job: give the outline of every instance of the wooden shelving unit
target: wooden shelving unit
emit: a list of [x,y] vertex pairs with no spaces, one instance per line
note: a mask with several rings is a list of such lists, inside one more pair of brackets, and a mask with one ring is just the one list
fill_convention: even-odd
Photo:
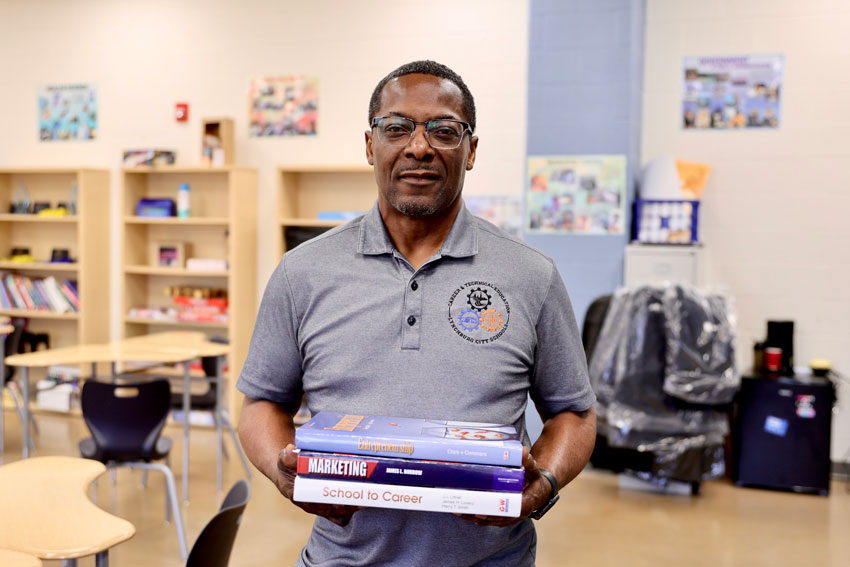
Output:
[[[60,312],[13,309],[0,309],[0,315],[29,318],[28,330],[35,333],[49,333],[51,347],[69,346],[84,342],[104,342],[110,340],[109,284],[110,272],[110,197],[109,174],[107,170],[84,168],[0,169],[0,257],[9,257],[12,248],[27,248],[38,261],[30,264],[1,260],[0,270],[34,278],[52,276],[58,280],[76,280],[80,299],[80,312]],[[77,215],[61,217],[46,217],[8,212],[16,191],[21,185],[26,188],[31,203],[46,202],[52,207],[70,200],[72,185],[77,185]],[[68,249],[75,263],[48,263],[54,248]]]
[[[153,332],[185,328],[204,331],[210,336],[227,336],[231,349],[228,361],[231,376],[238,376],[246,356],[256,315],[256,245],[257,175],[254,169],[236,166],[217,167],[128,167],[122,170],[122,240],[123,336],[130,337]],[[145,319],[128,315],[132,308],[170,307],[173,301],[163,293],[167,286],[178,286],[226,289],[228,293],[228,322],[203,322]],[[166,267],[151,264],[151,247],[158,242],[179,242],[184,244],[186,259],[191,257],[228,260],[228,270],[196,271],[181,267]],[[190,216],[186,218],[136,216],[136,206],[141,198],[169,198],[176,201],[180,183],[189,183]],[[236,395],[235,380],[229,380],[225,397],[232,415],[237,415],[241,397]]]
[[342,224],[346,221],[318,220],[319,212],[352,211],[366,212],[371,208],[377,196],[377,192],[372,165],[296,165],[277,167],[278,197],[278,218],[277,227],[279,250],[278,258],[291,247],[286,240],[286,228],[291,227],[326,229]]

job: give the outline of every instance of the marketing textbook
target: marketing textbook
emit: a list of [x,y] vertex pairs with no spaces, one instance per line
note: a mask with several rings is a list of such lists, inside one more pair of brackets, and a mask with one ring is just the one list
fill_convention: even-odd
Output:
[[356,482],[476,490],[503,492],[522,492],[524,485],[524,468],[451,462],[327,453],[301,450],[298,456],[297,473],[299,477],[316,478]]
[[309,421],[296,430],[295,444],[301,450],[427,460],[445,461],[518,467],[522,464],[522,445],[514,426],[495,424],[347,414],[331,412],[319,412]]

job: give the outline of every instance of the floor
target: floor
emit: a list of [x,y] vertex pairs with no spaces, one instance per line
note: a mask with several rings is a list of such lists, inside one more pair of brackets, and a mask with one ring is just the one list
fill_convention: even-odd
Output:
[[[703,483],[701,496],[677,496],[620,488],[617,475],[587,470],[563,491],[561,501],[539,524],[538,567],[578,566],[589,567],[658,566],[720,567],[733,566],[842,566],[850,564],[850,494],[847,483],[834,480],[829,498],[736,487],[722,480]],[[160,475],[151,472],[147,489],[142,487],[140,472],[121,470],[115,487],[105,479],[98,483],[98,505],[133,522],[138,530],[134,538],[112,550],[109,563],[114,567],[168,567],[181,565],[174,528],[164,522],[164,483]],[[252,482],[252,493],[230,561],[233,567],[292,566],[311,529],[311,519],[279,495],[271,483],[257,473]],[[215,438],[212,430],[196,428],[192,433],[190,472],[190,502],[182,507],[190,546],[224,497],[215,490]],[[76,443],[87,434],[81,419],[51,414],[39,415],[38,455],[76,455]],[[15,413],[7,411],[4,463],[20,459],[20,424]],[[225,490],[245,474],[233,450],[225,466]],[[166,433],[175,441],[173,466],[179,484],[181,429],[169,426]],[[80,567],[94,566],[93,558],[79,560]],[[60,562],[44,562],[45,566],[58,567]]]

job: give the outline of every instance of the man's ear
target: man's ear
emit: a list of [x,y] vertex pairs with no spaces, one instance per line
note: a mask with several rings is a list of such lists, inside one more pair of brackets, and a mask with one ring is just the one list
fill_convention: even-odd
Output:
[[374,165],[373,160],[372,140],[371,131],[365,131],[366,154],[367,160],[370,165]]
[[470,139],[470,150],[467,158],[466,171],[472,170],[474,165],[476,154],[478,142],[478,136],[471,136]]

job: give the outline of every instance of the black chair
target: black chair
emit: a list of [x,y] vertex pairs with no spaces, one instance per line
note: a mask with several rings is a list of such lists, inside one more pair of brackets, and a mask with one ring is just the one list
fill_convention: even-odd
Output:
[[227,567],[235,539],[241,520],[243,512],[250,498],[250,485],[247,479],[241,479],[230,489],[221,506],[219,511],[206,525],[193,546],[187,562],[187,567]]
[[[28,320],[24,318],[14,318],[9,322],[13,327],[13,331],[6,336],[4,346],[4,358],[19,353],[21,345],[21,340],[26,328]],[[17,413],[22,422],[24,418],[22,403],[20,396],[16,388],[10,386],[16,371],[16,367],[12,366],[3,365],[3,384],[0,390],[0,399],[2,399],[2,391],[8,388],[15,404]],[[4,418],[3,411],[0,411],[0,455],[2,455],[4,448]],[[38,435],[37,425],[33,416],[30,413],[30,420],[33,432]],[[32,436],[30,436],[30,448],[35,448]]]
[[[166,501],[166,518],[169,522],[173,510],[182,559],[187,557],[185,537],[173,474],[170,468],[168,459],[172,444],[169,438],[161,436],[169,412],[170,400],[170,387],[167,379],[119,384],[89,380],[84,383],[81,394],[82,415],[93,436],[79,442],[81,457],[102,461],[110,470],[121,466],[130,468],[161,471],[165,477],[167,490]],[[151,462],[166,459],[166,465]]]

